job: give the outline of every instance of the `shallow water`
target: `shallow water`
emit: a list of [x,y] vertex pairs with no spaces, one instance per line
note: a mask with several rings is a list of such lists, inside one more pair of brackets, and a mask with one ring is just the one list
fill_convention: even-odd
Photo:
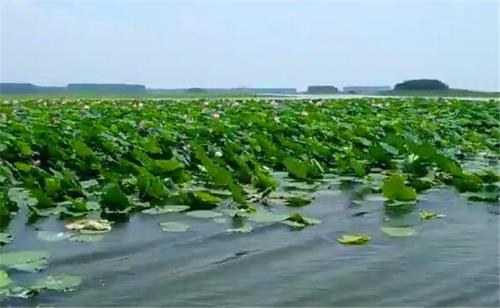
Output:
[[[282,224],[253,224],[254,230],[248,234],[225,234],[226,225],[218,225],[209,220],[191,218],[181,214],[169,214],[154,216],[135,214],[128,223],[119,224],[99,242],[90,243],[60,242],[43,242],[36,239],[35,226],[25,226],[23,215],[18,215],[9,228],[9,232],[17,236],[13,242],[1,248],[2,252],[26,249],[48,249],[52,255],[47,270],[36,274],[10,271],[11,278],[18,283],[28,283],[49,274],[72,274],[82,276],[83,282],[77,291],[64,293],[46,291],[29,300],[5,299],[0,304],[11,306],[104,306],[108,305],[129,306],[395,306],[499,306],[499,225],[498,206],[494,204],[470,203],[451,188],[443,188],[438,191],[429,192],[413,211],[406,213],[395,213],[384,210],[383,202],[375,198],[363,201],[362,205],[353,205],[353,191],[320,191],[312,204],[299,210],[309,216],[321,219],[323,223],[294,232]],[[419,231],[417,237],[391,238],[379,231],[381,225],[411,225]],[[335,241],[343,233],[368,233],[373,238],[366,246],[343,246]],[[164,233],[157,223],[170,220],[186,222],[191,225],[190,231],[183,233]],[[448,217],[427,221],[419,221],[418,208],[437,211]],[[61,230],[61,223],[53,218],[38,222],[36,226],[48,230]],[[352,216],[362,211],[369,213],[358,216]]]

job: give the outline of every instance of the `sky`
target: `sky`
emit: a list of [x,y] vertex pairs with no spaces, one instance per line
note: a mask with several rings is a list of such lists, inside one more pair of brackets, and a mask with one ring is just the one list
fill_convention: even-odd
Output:
[[87,0],[81,1],[46,0],[0,0],[0,82],[29,82],[41,85],[63,85],[74,82],[111,83],[138,83],[153,88],[201,87],[294,87],[303,89],[309,85],[334,85],[340,87],[352,85],[392,85],[403,80],[418,78],[437,78],[456,88],[483,90],[500,90],[499,71],[499,1],[466,0],[318,1],[248,1]]

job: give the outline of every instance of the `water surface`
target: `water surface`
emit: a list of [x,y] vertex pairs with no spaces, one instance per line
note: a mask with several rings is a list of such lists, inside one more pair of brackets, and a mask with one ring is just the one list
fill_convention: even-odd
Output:
[[[4,299],[1,305],[44,306],[280,306],[499,306],[499,227],[498,204],[470,203],[450,187],[427,193],[416,207],[447,214],[446,218],[420,222],[417,210],[401,214],[384,210],[383,201],[366,200],[360,205],[352,204],[353,192],[348,190],[339,193],[336,186],[318,193],[312,205],[299,209],[305,214],[322,220],[321,224],[297,232],[282,224],[253,224],[255,230],[248,234],[229,234],[225,232],[227,225],[218,225],[209,220],[191,218],[181,214],[169,214],[154,216],[135,214],[128,223],[118,224],[102,241],[93,243],[57,242],[43,242],[36,239],[35,227],[60,231],[62,224],[53,218],[40,222],[33,226],[25,226],[23,215],[17,215],[8,230],[17,236],[15,241],[0,249],[4,252],[25,249],[46,249],[52,253],[48,269],[38,274],[9,271],[14,281],[27,283],[49,274],[72,274],[82,276],[83,282],[77,291],[64,293],[46,291],[28,300]],[[416,237],[392,238],[379,231],[382,225],[411,225],[419,232]],[[343,233],[366,232],[373,239],[365,246],[343,246],[335,241]],[[190,231],[183,233],[164,233],[157,224],[163,221],[182,221],[191,225]],[[354,215],[361,212],[369,212],[363,215]]]

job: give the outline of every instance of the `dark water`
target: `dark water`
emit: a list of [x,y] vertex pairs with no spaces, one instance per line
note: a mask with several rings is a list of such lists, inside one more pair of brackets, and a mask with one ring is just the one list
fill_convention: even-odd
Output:
[[[100,242],[91,243],[57,242],[42,242],[37,239],[32,227],[26,227],[22,218],[13,222],[9,231],[17,236],[15,241],[1,249],[7,251],[26,249],[46,249],[52,253],[48,269],[39,274],[9,271],[14,281],[27,283],[49,274],[72,274],[82,276],[83,282],[77,291],[68,293],[44,292],[29,300],[9,299],[0,303],[4,305],[42,306],[104,306],[108,305],[129,306],[218,306],[499,306],[499,225],[498,206],[481,203],[469,203],[449,187],[427,194],[417,207],[446,214],[446,218],[420,222],[417,210],[404,214],[391,213],[384,210],[382,201],[365,201],[359,206],[352,205],[350,193],[335,194],[331,191],[320,192],[312,205],[300,209],[309,216],[321,219],[322,223],[297,232],[281,224],[254,224],[254,231],[248,234],[225,234],[227,226],[214,224],[211,220],[191,218],[181,214],[168,214],[156,216],[135,214],[128,223],[118,225]],[[380,231],[380,225],[411,225],[419,231],[417,237],[391,238]],[[368,233],[373,239],[365,246],[343,246],[335,241],[343,233]],[[157,223],[169,220],[178,220],[191,224],[191,230],[184,233],[163,233]],[[45,229],[58,230],[62,225],[53,219],[37,225]],[[359,216],[352,215],[362,211],[369,213]]]

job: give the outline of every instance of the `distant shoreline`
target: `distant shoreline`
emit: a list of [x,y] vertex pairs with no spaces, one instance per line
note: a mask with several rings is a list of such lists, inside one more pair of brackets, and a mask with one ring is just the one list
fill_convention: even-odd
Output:
[[4,100],[13,99],[62,99],[66,98],[70,99],[81,98],[125,98],[136,99],[145,98],[172,99],[197,98],[201,99],[206,98],[290,98],[305,99],[309,98],[316,99],[352,98],[359,97],[387,97],[391,96],[404,97],[440,97],[463,98],[500,98],[500,92],[491,92],[477,91],[458,89],[450,89],[448,90],[417,90],[419,91],[399,90],[383,91],[378,93],[368,94],[346,93],[341,92],[328,94],[319,94],[303,92],[299,92],[291,94],[271,93],[222,92],[195,93],[179,92],[163,92],[159,91],[142,93],[92,93],[88,92],[74,93],[20,93],[12,94],[0,93],[0,99]]
[[307,91],[300,91],[296,88],[290,87],[281,88],[271,87],[208,88],[197,87],[185,88],[149,88],[145,85],[140,84],[112,83],[70,83],[65,86],[41,86],[31,83],[0,83],[0,98],[18,98],[23,99],[38,98],[103,98],[108,97],[125,98],[237,98],[246,97],[250,98],[263,97],[312,98],[355,97],[395,96],[402,97],[410,96],[417,97],[457,97],[500,98],[500,92],[492,92],[450,88],[444,83],[438,80],[430,79],[414,79],[397,84],[393,87],[387,86],[346,86],[341,90],[332,85],[318,85],[308,86]]
[[404,81],[393,86],[344,86],[342,90],[333,85],[314,85],[308,86],[306,91],[301,91],[293,87],[232,87],[227,88],[221,87],[204,88],[200,87],[178,88],[150,88],[142,84],[112,83],[70,83],[65,86],[42,86],[31,83],[0,83],[0,98],[91,98],[108,97],[125,98],[221,98],[262,97],[312,97],[316,98],[347,97],[397,96],[402,97],[410,96],[417,97],[473,97],[500,98],[500,92],[491,92],[451,88],[440,80],[434,79],[415,79]]

